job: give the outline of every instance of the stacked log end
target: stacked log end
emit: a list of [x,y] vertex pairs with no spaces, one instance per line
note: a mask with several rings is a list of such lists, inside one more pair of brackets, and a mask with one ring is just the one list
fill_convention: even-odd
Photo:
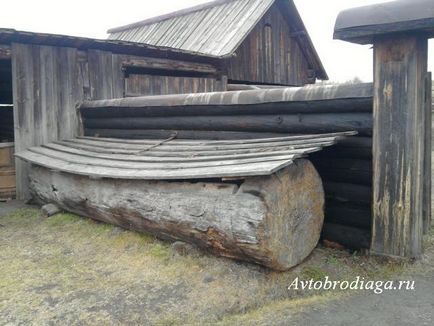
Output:
[[43,203],[55,203],[64,210],[130,229],[153,234],[163,239],[188,242],[208,250],[217,255],[252,262],[277,270],[286,270],[298,264],[308,256],[318,243],[323,225],[324,213],[324,196],[321,178],[312,164],[306,160],[299,160],[286,168],[270,176],[255,177],[247,178],[241,185],[221,182],[163,182],[139,180],[89,179],[89,177],[57,172],[46,168],[34,166],[30,176],[32,193]]

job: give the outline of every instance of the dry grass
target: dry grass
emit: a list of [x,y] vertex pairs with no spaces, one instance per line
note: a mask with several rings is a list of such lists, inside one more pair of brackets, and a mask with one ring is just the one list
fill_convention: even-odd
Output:
[[[67,214],[61,214],[45,220],[36,209],[24,209],[0,218],[0,256],[0,324],[47,325],[51,324],[74,325],[201,325],[210,324],[233,325],[264,325],[271,320],[296,313],[312,304],[335,300],[346,294],[341,292],[316,292],[288,291],[287,287],[297,277],[304,279],[320,279],[327,275],[332,279],[352,279],[359,276],[377,280],[393,278],[410,269],[425,270],[432,267],[432,249],[428,250],[427,258],[413,267],[403,262],[397,262],[322,248],[318,248],[303,264],[286,273],[273,272],[260,267],[236,262],[203,254],[184,256],[177,256],[168,244],[149,236],[123,230]],[[431,249],[434,244],[434,233],[426,240]]]

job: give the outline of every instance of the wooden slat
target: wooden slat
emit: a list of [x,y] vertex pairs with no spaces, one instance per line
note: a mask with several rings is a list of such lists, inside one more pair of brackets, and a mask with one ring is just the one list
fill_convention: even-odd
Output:
[[258,157],[243,159],[237,158],[230,160],[198,162],[183,162],[183,161],[174,163],[160,162],[155,163],[145,162],[121,161],[113,159],[103,159],[64,153],[60,153],[57,151],[41,147],[31,148],[28,151],[43,155],[52,158],[57,158],[72,163],[92,166],[120,168],[125,169],[160,170],[178,170],[194,168],[227,166],[244,165],[254,163],[260,163],[280,161],[288,160],[289,161],[300,157],[303,154],[295,155],[288,155],[264,157]]
[[[33,71],[33,46],[20,44],[12,44],[12,70],[13,80],[14,116],[15,138],[15,148],[17,152],[22,151],[35,144],[33,142],[34,123],[32,114],[34,110],[33,106],[34,88],[33,80],[34,76]],[[28,178],[29,166],[27,162],[17,160],[16,165],[16,172],[17,180],[16,185],[17,199],[28,199],[30,196]]]
[[[123,143],[118,140],[85,138],[56,142],[27,150],[18,154],[17,156],[32,163],[61,171],[98,177],[153,179],[157,180],[174,179],[224,178],[241,177],[260,175],[268,175],[289,164],[296,159],[336,143],[337,139],[344,137],[341,132],[329,135],[312,135],[310,140],[308,135],[250,140],[246,144],[239,140],[235,141],[210,142],[206,141],[182,141],[178,140],[176,145],[168,143],[144,140],[140,142]],[[344,133],[344,135],[351,135],[355,133]]]
[[275,141],[265,140],[263,142],[253,143],[213,144],[194,143],[174,144],[170,141],[166,142],[162,141],[158,142],[152,142],[143,144],[122,143],[106,141],[100,141],[92,139],[78,139],[66,140],[69,142],[93,146],[101,148],[120,149],[124,149],[140,151],[152,149],[154,151],[190,151],[194,150],[195,152],[215,150],[216,151],[230,150],[247,149],[257,149],[262,148],[265,150],[275,147],[303,145],[305,144],[320,143],[335,142],[337,137],[324,137],[324,138],[292,140]]
[[90,80],[91,92],[91,96],[93,100],[112,99],[116,97],[114,93],[114,85],[117,83],[114,81],[113,66],[113,56],[111,52],[107,52],[98,50],[88,50],[88,65]]
[[316,147],[322,147],[334,145],[334,141],[303,144],[295,146],[291,145],[287,146],[275,147],[271,150],[270,148],[263,148],[261,151],[256,148],[244,149],[222,150],[197,151],[193,150],[180,152],[176,151],[165,151],[160,149],[158,150],[154,149],[149,151],[134,150],[118,148],[119,149],[98,147],[89,145],[81,144],[65,141],[61,142],[56,142],[54,143],[72,147],[74,148],[87,150],[99,153],[120,154],[125,154],[136,155],[145,154],[148,156],[173,157],[194,157],[218,155],[222,155],[241,154],[262,152],[267,153],[274,151],[288,151],[296,149]]
[[[280,142],[285,141],[313,139],[335,137],[343,137],[341,138],[344,142],[346,136],[353,136],[357,134],[357,132],[350,131],[348,132],[322,134],[296,135],[278,137],[249,139],[227,140],[216,141],[212,140],[186,140],[174,139],[170,141],[170,145],[221,145],[244,144],[253,144],[269,142]],[[112,138],[90,137],[77,137],[77,139],[85,139],[89,140],[106,142],[115,143],[130,144],[151,145],[158,143],[165,139],[157,140],[127,140]]]
[[66,162],[62,160],[54,158],[49,158],[44,155],[39,154],[28,151],[16,155],[16,156],[34,164],[56,170],[79,175],[84,175],[92,177],[120,179],[166,180],[193,179],[213,178],[234,177],[241,177],[269,175],[291,164],[292,160],[286,160],[262,163],[253,163],[245,165],[231,166],[210,167],[178,170],[148,170],[124,169],[104,167],[98,167]]
[[149,154],[149,153],[141,155],[122,154],[106,153],[108,154],[87,150],[79,149],[69,146],[65,146],[53,143],[45,145],[41,147],[52,149],[61,152],[81,155],[81,156],[115,160],[137,162],[158,162],[162,163],[189,162],[206,162],[216,160],[223,160],[240,159],[268,157],[284,155],[306,155],[321,150],[321,147],[315,147],[299,149],[290,149],[283,151],[262,152],[252,151],[246,151],[246,153],[241,153],[222,155],[218,155],[218,153],[214,153],[214,155],[204,156],[188,156],[174,153],[171,157],[164,154]]
[[84,135],[90,137],[103,137],[114,138],[125,140],[141,140],[145,139],[154,140],[166,139],[172,137],[176,133],[178,138],[182,139],[199,140],[197,139],[208,140],[222,140],[245,139],[251,139],[267,137],[278,137],[286,134],[278,133],[267,133],[245,132],[210,131],[193,131],[189,130],[185,131],[181,130],[156,130],[154,129],[138,130],[108,129],[92,129],[84,128]]

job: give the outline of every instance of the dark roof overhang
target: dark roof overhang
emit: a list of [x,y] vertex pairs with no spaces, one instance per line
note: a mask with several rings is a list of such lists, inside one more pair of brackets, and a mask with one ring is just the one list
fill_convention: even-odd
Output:
[[419,33],[424,35],[428,38],[434,37],[434,0],[398,0],[395,1],[371,5],[347,10],[340,13],[337,19],[335,27],[334,38],[360,44],[372,44],[376,38],[386,34],[401,33]]

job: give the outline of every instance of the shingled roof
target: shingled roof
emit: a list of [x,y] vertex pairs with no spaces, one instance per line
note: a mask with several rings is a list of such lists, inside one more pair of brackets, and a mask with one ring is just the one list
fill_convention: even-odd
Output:
[[299,14],[292,0],[217,0],[211,2],[121,27],[109,29],[109,39],[143,43],[152,45],[179,49],[186,51],[219,57],[228,57],[234,54],[241,44],[274,3],[278,3],[292,30],[304,47],[307,58],[312,67],[316,69],[318,76],[327,79],[327,75]]

